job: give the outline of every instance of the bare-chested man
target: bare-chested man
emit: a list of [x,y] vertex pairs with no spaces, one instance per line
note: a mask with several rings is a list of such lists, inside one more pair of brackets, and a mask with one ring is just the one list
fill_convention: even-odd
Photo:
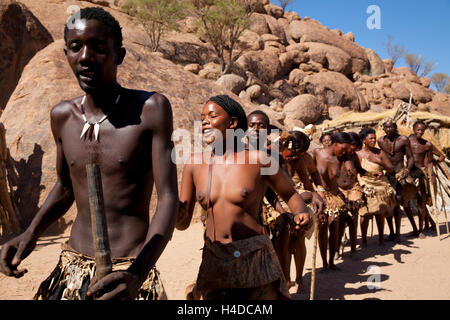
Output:
[[[262,158],[267,156],[267,151],[248,150],[244,147],[237,147],[235,143],[227,143],[238,129],[247,130],[247,120],[243,108],[228,95],[211,97],[204,107],[201,114],[203,139],[209,145],[213,147],[211,152],[193,154],[191,160],[184,166],[180,197],[181,205],[176,225],[177,229],[185,230],[191,222],[194,206],[197,201],[206,211],[205,232],[205,242],[202,254],[202,260],[196,283],[188,297],[199,299],[277,299],[290,297],[287,288],[282,270],[272,244],[261,220],[260,209],[268,184],[287,204],[294,215],[294,220],[298,227],[308,224],[310,218],[302,199],[292,186],[286,173],[277,166],[273,171],[264,172],[272,163],[263,165]],[[272,157],[272,161],[278,161],[277,157]]]
[[[39,237],[50,224],[65,214],[75,201],[77,208],[77,214],[68,243],[64,245],[59,262],[55,270],[41,285],[35,298],[44,299],[84,299],[88,296],[103,299],[156,299],[161,292],[154,295],[155,287],[161,287],[162,283],[153,283],[159,277],[154,267],[173,231],[178,207],[177,181],[175,164],[171,161],[172,143],[172,113],[169,101],[161,94],[123,88],[116,82],[117,67],[122,63],[126,52],[122,45],[122,36],[119,24],[109,13],[99,8],[84,8],[70,18],[64,32],[66,47],[64,51],[71,67],[85,96],[57,104],[50,112],[51,126],[56,145],[56,167],[57,181],[46,200],[25,232],[7,243],[2,248],[0,264],[2,272],[10,276],[20,276],[19,265],[33,250]],[[86,165],[94,160],[100,166],[102,176],[104,201],[113,271],[101,280],[90,284],[95,268],[94,251],[87,186]],[[158,205],[150,225],[149,206],[154,183],[158,194]],[[118,271],[115,267],[119,261],[123,267]]]
[[[338,180],[343,163],[344,155],[346,155],[351,145],[351,140],[348,134],[344,132],[338,132],[331,136],[332,143],[329,147],[319,148],[314,150],[314,157],[318,171],[321,176],[324,189],[320,193],[325,200],[326,206],[325,212],[326,214],[321,220],[321,224],[319,230],[319,244],[320,252],[322,257],[324,270],[328,268],[332,270],[338,270],[334,263],[335,255],[338,249],[338,220],[341,213],[345,213],[347,211],[345,202],[345,198],[343,194],[339,189]],[[329,258],[327,263],[327,245],[329,248]]]
[[[385,153],[394,167],[394,171],[386,175],[391,185],[396,191],[396,196],[397,202],[394,210],[395,228],[394,233],[393,218],[389,217],[386,218],[390,232],[389,240],[399,242],[400,240],[401,213],[400,205],[402,205],[407,216],[413,228],[413,235],[418,237],[418,231],[414,219],[412,210],[409,202],[415,198],[415,188],[408,182],[409,172],[414,165],[414,161],[409,139],[405,136],[400,135],[397,130],[397,124],[391,121],[387,121],[382,125],[386,135],[378,139],[378,145]],[[407,163],[406,168],[404,159],[406,155]]]
[[436,177],[433,171],[433,145],[422,137],[427,127],[425,123],[421,121],[414,122],[413,128],[414,134],[409,136],[414,161],[414,165],[411,171],[411,175],[415,180],[420,192],[420,197],[418,198],[419,220],[419,238],[426,238],[423,233],[424,225],[428,220],[431,224],[432,228],[435,228],[435,224],[428,211],[426,205],[432,205],[431,192],[429,182],[433,183],[436,191]]

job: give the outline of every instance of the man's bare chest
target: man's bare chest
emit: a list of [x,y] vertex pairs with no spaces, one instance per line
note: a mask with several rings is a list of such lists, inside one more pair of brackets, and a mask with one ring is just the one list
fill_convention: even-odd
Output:
[[379,141],[379,145],[382,150],[391,158],[395,158],[402,157],[406,154],[405,147],[405,142],[398,137],[392,140],[385,138],[381,141]]
[[103,174],[111,174],[118,172],[140,170],[151,167],[151,135],[138,125],[133,125],[121,127],[116,127],[106,120],[100,127],[98,140],[97,141],[91,131],[87,132],[86,136],[80,137],[82,124],[75,123],[69,126],[65,126],[61,133],[61,138],[63,153],[66,161],[72,173],[84,170],[86,164],[94,162],[99,164]]

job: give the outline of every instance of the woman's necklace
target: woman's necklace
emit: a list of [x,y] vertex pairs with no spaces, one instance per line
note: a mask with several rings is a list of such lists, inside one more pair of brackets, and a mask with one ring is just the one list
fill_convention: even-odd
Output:
[[[94,135],[96,141],[98,141],[99,132],[100,124],[108,118],[108,114],[104,115],[99,121],[93,123],[88,121],[85,115],[84,103],[86,98],[86,96],[84,96],[81,102],[82,116],[83,119],[85,123],[81,132],[80,139],[82,139],[86,134],[89,130],[92,126],[93,127]],[[119,94],[115,102],[114,107],[117,106],[118,103],[121,95]]]

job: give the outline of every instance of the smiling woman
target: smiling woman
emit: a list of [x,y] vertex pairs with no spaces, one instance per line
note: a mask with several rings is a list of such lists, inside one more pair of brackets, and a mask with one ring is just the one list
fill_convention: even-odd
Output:
[[366,174],[358,176],[358,181],[364,191],[367,201],[367,205],[360,208],[359,213],[361,220],[361,229],[363,246],[367,245],[367,234],[368,224],[371,217],[375,216],[379,234],[379,243],[381,246],[384,242],[384,217],[392,217],[396,202],[395,198],[396,192],[392,187],[383,171],[392,172],[394,169],[391,162],[384,151],[375,147],[377,141],[375,130],[368,128],[363,128],[359,133],[364,145],[362,149],[356,153],[361,163],[361,167],[366,170]]
[[[247,120],[243,108],[235,101],[228,96],[217,96],[209,99],[201,113],[203,138],[207,144],[212,145],[212,152],[205,157],[203,162],[194,164],[190,161],[184,166],[180,197],[180,208],[176,225],[177,229],[184,230],[190,225],[196,200],[206,210],[204,244],[201,264],[197,281],[188,291],[187,299],[285,299],[290,297],[280,265],[272,244],[262,222],[261,211],[262,200],[268,184],[283,198],[295,214],[294,220],[298,227],[308,224],[309,216],[302,198],[295,191],[286,173],[279,169],[272,175],[262,175],[261,170],[264,166],[259,160],[265,151],[236,148],[234,144],[226,144],[227,140],[236,136],[230,134],[239,129],[246,130]],[[244,164],[235,160],[239,157],[245,159]]]

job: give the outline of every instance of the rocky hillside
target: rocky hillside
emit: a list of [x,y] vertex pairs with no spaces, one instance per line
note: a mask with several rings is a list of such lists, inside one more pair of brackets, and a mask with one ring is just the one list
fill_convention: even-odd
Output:
[[358,111],[372,110],[378,112],[396,107],[401,101],[408,102],[412,94],[412,109],[450,115],[450,100],[448,95],[444,95],[430,89],[430,78],[420,78],[407,67],[394,68],[391,59],[383,60],[371,48],[364,48],[357,44],[354,36],[351,32],[344,34],[338,29],[331,30],[317,21],[306,17],[301,18],[296,12],[286,12],[267,1],[262,0],[257,12],[252,15],[249,30],[245,31],[240,40],[240,48],[247,48],[238,60],[231,75],[220,77],[219,67],[211,53],[212,49],[194,35],[190,17],[183,23],[183,32],[173,34],[167,38],[162,51],[175,63],[183,64],[186,70],[196,73],[199,77],[210,79],[239,95],[243,100],[251,102],[263,109],[268,108],[278,113],[277,118],[289,128],[332,119],[349,110]]
[[[220,71],[211,47],[193,33],[192,17],[182,21],[181,32],[172,32],[163,39],[160,53],[150,53],[147,48],[148,37],[138,22],[120,10],[118,0],[67,1],[61,0],[0,0],[0,96],[1,122],[6,130],[5,138],[8,156],[6,166],[11,198],[22,228],[28,224],[50,191],[55,181],[55,150],[49,124],[49,111],[56,103],[82,94],[67,64],[63,51],[63,26],[69,15],[67,8],[71,5],[82,7],[100,5],[113,14],[121,24],[127,53],[124,63],[119,69],[118,79],[123,86],[147,90],[156,90],[167,96],[172,104],[174,115],[174,127],[192,130],[194,120],[199,118],[200,109],[209,96],[224,93],[230,94],[244,105],[248,112],[256,108],[266,111],[277,126],[284,129],[327,121],[349,110],[360,111],[372,110],[379,111],[391,108],[401,101],[409,101],[411,92],[414,108],[450,115],[450,98],[430,89],[430,79],[418,77],[406,68],[393,68],[391,60],[382,61],[374,51],[360,47],[351,33],[343,34],[338,30],[330,30],[316,21],[282,9],[263,0],[259,0],[257,12],[252,15],[250,28],[241,37],[238,47],[244,51],[234,66],[232,74],[220,77]],[[67,219],[59,223],[64,226],[72,219],[76,208],[72,208]]]

